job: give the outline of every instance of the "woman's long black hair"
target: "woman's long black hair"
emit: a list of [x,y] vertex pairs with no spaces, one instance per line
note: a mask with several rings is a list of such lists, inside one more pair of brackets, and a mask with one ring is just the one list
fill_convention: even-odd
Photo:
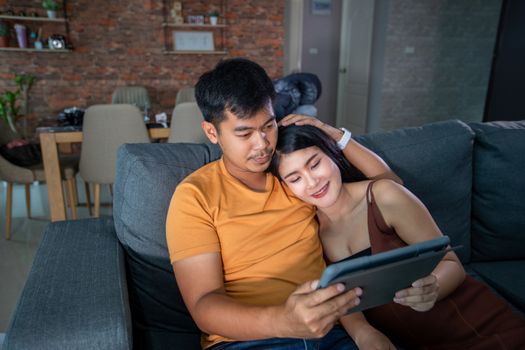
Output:
[[352,182],[366,179],[362,173],[350,164],[350,162],[346,159],[334,140],[320,129],[314,126],[306,125],[301,126],[293,125],[279,128],[278,139],[276,150],[273,156],[269,169],[275,176],[282,180],[279,174],[278,170],[280,163],[281,155],[290,153],[313,146],[317,146],[321,151],[331,158],[341,171],[342,182]]

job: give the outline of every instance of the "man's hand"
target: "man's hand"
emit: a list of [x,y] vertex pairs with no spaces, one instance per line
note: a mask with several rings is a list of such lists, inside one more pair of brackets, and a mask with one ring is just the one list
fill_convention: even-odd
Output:
[[353,307],[359,304],[359,297],[362,293],[361,288],[357,288],[344,292],[345,287],[341,284],[337,284],[326,288],[316,290],[319,281],[311,281],[300,286],[290,295],[285,304],[280,310],[281,312],[276,325],[281,336],[285,337],[306,338],[320,338],[328,333],[340,317],[344,315]]
[[325,123],[318,119],[313,117],[302,115],[294,114],[290,114],[281,120],[278,124],[280,126],[287,126],[292,124],[299,125],[311,125],[317,127],[323,131],[337,142],[341,139],[343,135],[343,131]]
[[436,277],[432,274],[430,275],[415,281],[412,285],[412,287],[398,291],[395,295],[394,302],[403,305],[408,306],[417,311],[423,312],[431,309],[434,305],[438,297],[439,289],[439,285]]

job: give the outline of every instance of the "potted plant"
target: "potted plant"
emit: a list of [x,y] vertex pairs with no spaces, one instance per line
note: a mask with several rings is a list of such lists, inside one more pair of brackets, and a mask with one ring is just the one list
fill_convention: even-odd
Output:
[[211,26],[212,25],[217,25],[218,21],[219,13],[217,10],[213,10],[208,13],[208,14]]
[[10,33],[8,24],[0,21],[0,47],[7,47],[9,42],[9,35]]
[[43,0],[42,5],[42,6],[46,11],[47,9],[47,14],[49,18],[56,18],[56,12],[59,8],[60,7],[58,3],[54,0]]
[[[20,136],[16,123],[19,118],[28,113],[28,93],[34,82],[34,78],[32,75],[16,74],[15,81],[17,88],[15,91],[7,90],[0,95],[0,117],[9,127],[15,135]],[[19,99],[21,96],[21,105],[19,105]]]
[[3,92],[0,96],[0,119],[6,122],[11,132],[7,139],[2,140],[8,142],[0,147],[0,154],[11,163],[21,166],[29,166],[38,164],[41,160],[40,148],[38,144],[29,142],[27,138],[27,132],[24,128],[23,133],[19,132],[17,126],[17,120],[28,113],[28,93],[34,82],[34,78],[32,75],[16,74],[15,81],[17,88],[14,92],[9,90]]

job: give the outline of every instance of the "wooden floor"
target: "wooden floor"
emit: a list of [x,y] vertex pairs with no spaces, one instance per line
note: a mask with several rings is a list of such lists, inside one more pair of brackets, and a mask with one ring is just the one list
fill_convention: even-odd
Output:
[[[6,186],[4,182],[0,182],[0,259],[0,334],[5,333],[31,266],[37,248],[42,236],[43,229],[49,222],[49,212],[47,206],[47,185],[35,183],[31,186],[32,206],[33,219],[26,219],[24,185],[15,185],[13,193],[13,208],[12,237],[10,241],[5,240],[5,200]],[[77,184],[80,203],[85,201],[83,183],[80,179]],[[101,196],[103,203],[110,203],[111,199],[107,187],[103,187]],[[78,207],[79,218],[86,218],[90,216],[86,207]],[[101,209],[101,215],[111,215],[111,208],[104,205]]]

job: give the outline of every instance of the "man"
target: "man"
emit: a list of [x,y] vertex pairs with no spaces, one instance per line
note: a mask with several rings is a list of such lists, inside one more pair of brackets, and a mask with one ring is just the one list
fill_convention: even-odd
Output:
[[[205,120],[201,125],[208,139],[222,148],[223,158],[206,165],[189,176],[178,186],[173,196],[167,218],[167,239],[170,257],[181,293],[192,317],[203,332],[203,347],[214,349],[246,349],[258,346],[276,349],[305,348],[305,344],[320,345],[322,349],[355,349],[355,345],[340,326],[334,327],[338,319],[359,302],[360,288],[344,291],[343,284],[317,290],[317,280],[325,267],[318,235],[314,209],[293,196],[279,181],[266,171],[274,151],[277,137],[277,125],[271,103],[275,93],[272,82],[262,67],[246,59],[231,59],[219,63],[213,70],[202,75],[196,87],[196,98]],[[318,120],[293,116],[291,120],[317,125],[339,141],[346,157],[368,177],[391,174],[390,169],[379,157],[361,146],[337,129],[324,124]]]

